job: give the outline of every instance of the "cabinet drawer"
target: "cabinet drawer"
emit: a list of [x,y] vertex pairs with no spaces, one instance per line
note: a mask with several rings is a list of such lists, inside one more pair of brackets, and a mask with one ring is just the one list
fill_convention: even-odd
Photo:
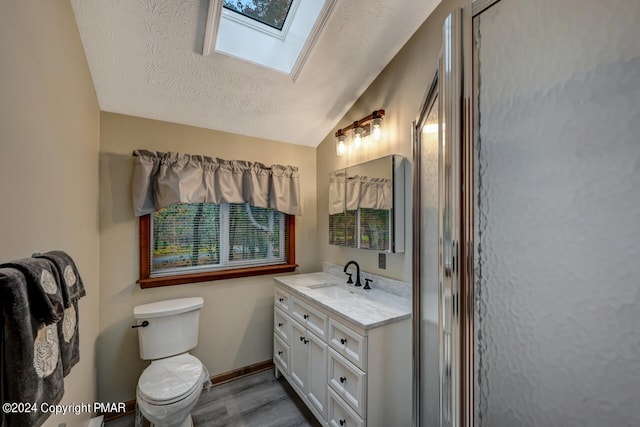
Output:
[[273,358],[274,362],[283,373],[289,374],[289,364],[290,366],[289,357],[289,347],[281,338],[274,334],[274,354]]
[[345,359],[332,349],[329,350],[328,371],[328,383],[339,396],[346,402],[363,418],[366,414],[366,400],[365,396],[366,382],[366,374]]
[[342,400],[331,388],[329,388],[328,411],[328,424],[332,427],[364,427],[364,420],[347,405]]
[[289,342],[291,334],[291,328],[290,319],[288,315],[283,312],[277,307],[275,307],[274,312],[274,331],[287,343]]
[[274,287],[274,305],[282,309],[285,313],[289,312],[290,298],[290,294],[277,287]]
[[366,337],[359,334],[342,324],[330,318],[329,325],[328,341],[331,347],[335,349],[339,353],[362,370],[366,370]]
[[291,305],[292,309],[291,313],[293,318],[319,337],[325,340],[326,334],[327,316],[314,308],[313,308],[294,297],[291,300]]

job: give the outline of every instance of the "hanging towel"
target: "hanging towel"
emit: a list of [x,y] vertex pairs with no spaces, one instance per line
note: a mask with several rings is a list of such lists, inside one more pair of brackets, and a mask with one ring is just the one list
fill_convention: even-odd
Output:
[[[37,265],[43,266],[39,272],[46,271],[52,272],[44,268],[46,260],[39,260],[39,263],[26,263],[30,268],[25,268],[25,263],[16,263],[22,268],[8,268],[0,267],[0,294],[2,334],[2,384],[3,402],[27,402],[35,406],[36,411],[17,413],[2,412],[2,425],[14,427],[39,427],[50,414],[40,412],[41,404],[45,402],[52,405],[59,403],[64,393],[63,374],[57,325],[43,322],[43,306],[34,307],[32,303],[33,287],[29,282],[33,280]],[[38,283],[42,287],[52,290],[49,283]],[[37,304],[42,304],[41,297]]]
[[21,272],[25,277],[30,306],[31,314],[39,321],[48,325],[61,320],[64,314],[64,305],[62,293],[59,285],[61,281],[57,271],[49,261],[43,259],[25,258],[6,263],[0,264],[0,268],[13,268]]
[[79,319],[78,302],[80,297],[87,295],[80,275],[72,258],[66,253],[62,251],[51,251],[41,254],[34,254],[33,257],[50,261],[61,279],[60,287],[62,292],[64,307],[64,313],[63,318],[58,324],[58,329],[60,350],[63,367],[63,375],[67,376],[73,366],[78,363],[80,358],[79,349],[79,342],[78,319]]

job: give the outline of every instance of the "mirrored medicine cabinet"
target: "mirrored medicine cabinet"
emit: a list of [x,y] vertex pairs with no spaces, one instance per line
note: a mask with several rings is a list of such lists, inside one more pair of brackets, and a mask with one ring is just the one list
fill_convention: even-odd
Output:
[[404,225],[405,193],[405,174],[406,160],[403,156],[394,154],[331,172],[329,176],[329,244],[340,246],[394,253],[404,253],[405,229]]

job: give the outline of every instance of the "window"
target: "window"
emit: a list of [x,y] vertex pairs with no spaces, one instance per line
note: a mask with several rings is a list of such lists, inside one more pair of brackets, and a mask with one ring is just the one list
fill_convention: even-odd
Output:
[[287,272],[295,270],[294,251],[294,217],[271,209],[253,207],[247,204],[226,204],[198,203],[194,204],[175,204],[140,218],[140,248],[141,288],[180,284],[236,277]]
[[224,0],[223,7],[241,14],[249,18],[253,19],[277,29],[282,30],[289,11],[291,7],[292,0]]

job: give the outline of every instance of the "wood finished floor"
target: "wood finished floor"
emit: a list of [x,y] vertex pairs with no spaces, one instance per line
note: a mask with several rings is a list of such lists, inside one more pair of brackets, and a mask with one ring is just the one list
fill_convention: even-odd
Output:
[[[204,391],[192,413],[193,422],[195,427],[221,427],[225,426],[252,427],[317,427],[321,426],[284,378],[275,379],[273,368],[265,371],[213,387],[208,392]],[[116,419],[107,423],[105,427],[134,427],[134,415]]]

